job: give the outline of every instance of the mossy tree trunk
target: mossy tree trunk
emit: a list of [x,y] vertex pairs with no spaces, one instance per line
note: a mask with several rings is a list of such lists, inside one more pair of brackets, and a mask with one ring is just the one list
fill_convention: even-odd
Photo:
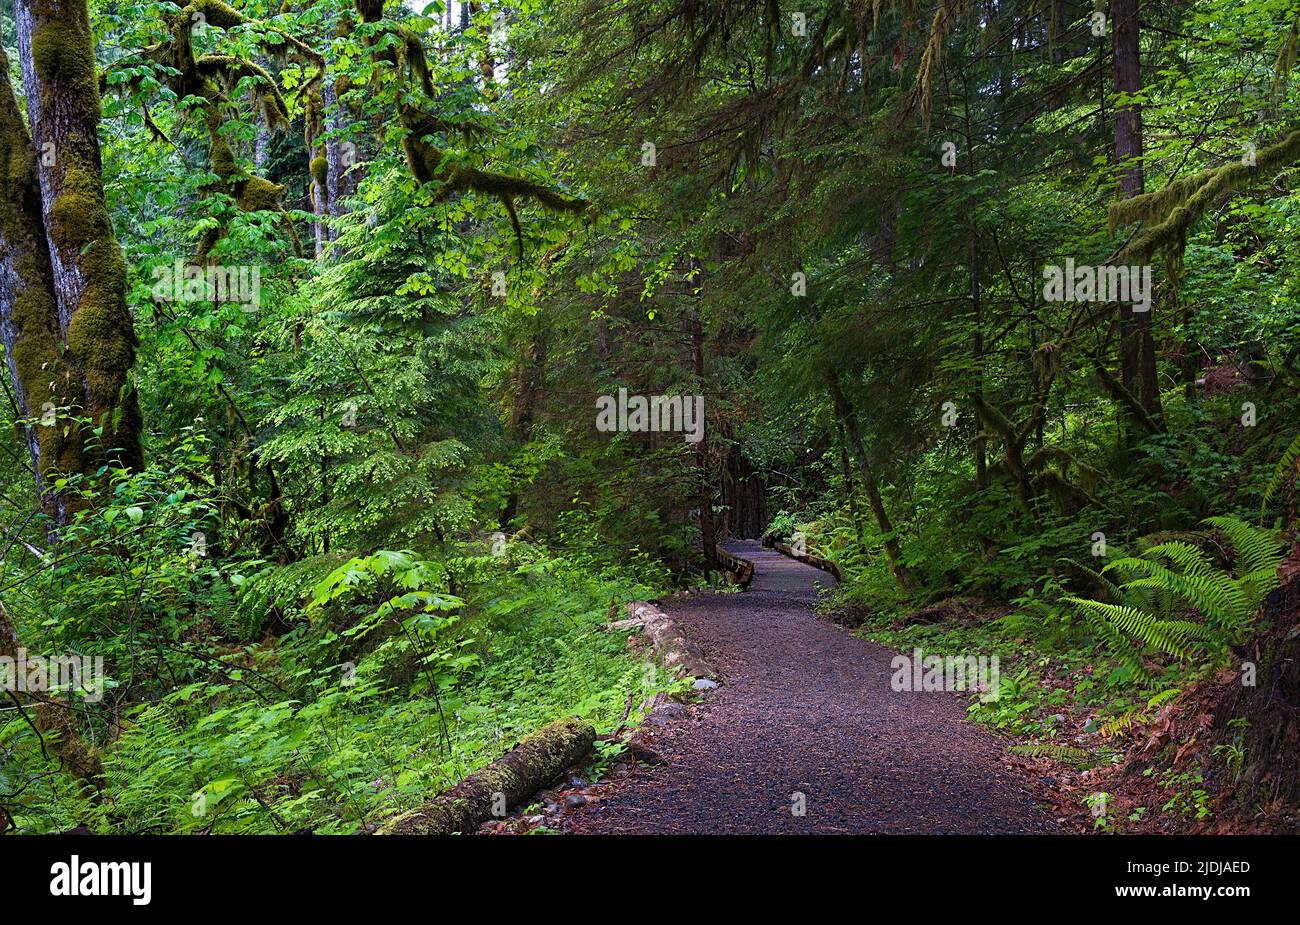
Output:
[[126,271],[121,250],[113,232],[104,195],[98,128],[101,116],[98,67],[86,0],[15,0],[18,42],[37,163],[43,224],[51,266],[59,330],[67,348],[67,358],[80,383],[80,414],[91,419],[93,427],[103,428],[85,462],[88,467],[105,458],[134,469],[141,464],[140,419],[131,373],[137,340],[126,299]]
[[65,434],[52,412],[78,403],[79,383],[60,358],[61,339],[50,256],[44,230],[36,151],[22,118],[9,78],[9,60],[0,48],[0,332],[19,416],[27,421],[24,431],[42,507],[58,523],[67,523],[68,513],[66,498],[48,489],[47,472],[78,472],[82,467],[80,436],[75,430]]

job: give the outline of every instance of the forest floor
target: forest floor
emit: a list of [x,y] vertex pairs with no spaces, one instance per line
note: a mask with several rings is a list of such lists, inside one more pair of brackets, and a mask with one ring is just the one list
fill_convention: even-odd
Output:
[[669,603],[666,609],[718,669],[723,683],[700,703],[650,736],[665,765],[649,768],[639,766],[608,782],[584,788],[584,804],[563,815],[562,829],[578,833],[1030,833],[1058,831],[1054,819],[1036,806],[1026,777],[1003,760],[1003,742],[966,719],[963,698],[951,693],[895,692],[890,687],[892,651],[856,637],[814,612],[819,585],[834,580],[827,574],[748,541],[727,548],[755,563],[755,578],[749,592],[695,594]]

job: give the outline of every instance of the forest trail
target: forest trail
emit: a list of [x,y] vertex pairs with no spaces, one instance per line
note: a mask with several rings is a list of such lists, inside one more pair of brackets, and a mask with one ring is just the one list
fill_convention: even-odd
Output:
[[[819,584],[834,582],[829,575],[752,542],[735,542],[725,548],[754,562],[756,575],[748,593],[693,595],[668,610],[721,673],[723,685],[708,694],[693,718],[671,724],[653,742],[668,764],[644,770],[611,786],[604,798],[571,815],[570,831],[597,834],[674,833],[1014,833],[1054,831],[1055,825],[1001,760],[1002,743],[965,719],[963,700],[950,693],[893,692],[890,685],[892,652],[856,637],[813,613]],[[791,812],[798,793],[804,794],[805,815]]]

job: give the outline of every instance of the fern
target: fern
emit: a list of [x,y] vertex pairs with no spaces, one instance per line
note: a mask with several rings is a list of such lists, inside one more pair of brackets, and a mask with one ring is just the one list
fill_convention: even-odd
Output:
[[1122,736],[1130,732],[1134,727],[1149,721],[1149,715],[1143,708],[1135,708],[1124,713],[1119,716],[1104,723],[1099,727],[1098,732],[1103,738],[1108,740]]
[[1275,534],[1270,531],[1259,528],[1233,517],[1210,517],[1203,522],[1213,527],[1225,535],[1232,546],[1234,562],[1238,574],[1268,571],[1276,580],[1276,570],[1282,559],[1281,544]]
[[[1273,533],[1233,517],[1211,517],[1202,523],[1222,533],[1231,546],[1236,575],[1217,567],[1204,551],[1185,541],[1170,541],[1147,549],[1141,556],[1121,558],[1107,565],[1101,572],[1121,574],[1126,579],[1120,584],[1106,584],[1111,601],[1065,598],[1080,609],[1112,653],[1124,657],[1123,640],[1130,640],[1190,662],[1199,656],[1220,657],[1228,644],[1244,636],[1265,595],[1279,584],[1276,571],[1282,557],[1281,544]],[[1204,623],[1186,618],[1191,611],[1202,615]],[[1129,665],[1140,666],[1134,652],[1128,660]]]
[[1160,692],[1150,698],[1145,707],[1136,707],[1102,724],[1097,731],[1107,740],[1127,734],[1137,726],[1151,721],[1153,710],[1176,698],[1181,692],[1181,688],[1170,688]]
[[1091,761],[1092,755],[1088,750],[1076,747],[1050,744],[1030,744],[1013,746],[1006,750],[1010,754],[1033,758],[1049,758],[1060,761],[1076,764]]
[[1262,497],[1260,512],[1261,522],[1265,516],[1268,504],[1276,492],[1281,488],[1288,478],[1294,476],[1300,463],[1300,434],[1298,434],[1284,452],[1275,469],[1266,487]]
[[1136,639],[1148,646],[1190,661],[1193,657],[1189,637],[1184,628],[1175,621],[1166,621],[1132,606],[1112,604],[1067,596],[1066,600],[1080,607],[1086,612],[1100,617],[1128,637]]

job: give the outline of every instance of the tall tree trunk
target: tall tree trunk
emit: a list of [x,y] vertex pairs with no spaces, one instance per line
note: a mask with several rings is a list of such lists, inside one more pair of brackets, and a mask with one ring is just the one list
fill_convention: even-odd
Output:
[[[1160,411],[1155,353],[1151,322],[1151,310],[1136,313],[1131,304],[1120,304],[1121,349],[1120,353],[1121,383],[1132,395],[1151,419],[1159,419]],[[1139,0],[1111,0],[1114,90],[1118,93],[1135,94],[1141,90]],[[1119,171],[1119,194],[1121,198],[1131,198],[1144,192],[1142,111],[1138,103],[1124,103],[1117,107],[1115,119],[1115,152]]]
[[[350,85],[346,77],[332,73],[338,58],[328,50],[325,57],[327,71],[322,78],[320,94],[313,97],[307,123],[307,142],[311,177],[310,188],[313,211],[318,218],[315,224],[316,254],[319,258],[330,243],[337,239],[337,229],[326,221],[330,218],[337,218],[346,214],[345,198],[355,193],[358,174],[352,167],[357,162],[356,144],[343,136],[343,130],[354,121],[354,115],[342,99]],[[351,36],[356,26],[350,14],[342,13],[333,32],[340,37]]]
[[79,472],[82,468],[80,434],[74,427],[65,438],[63,426],[53,418],[53,410],[79,404],[79,383],[61,360],[61,336],[49,249],[43,226],[36,152],[23,120],[9,78],[9,60],[0,48],[0,332],[19,415],[28,420],[24,436],[36,475],[36,488],[43,509],[60,525],[68,521],[67,499],[47,489],[45,475],[50,472]]
[[855,414],[839,383],[838,375],[833,370],[828,373],[828,385],[837,419],[843,426],[853,453],[858,461],[859,473],[868,502],[878,527],[887,539],[883,542],[891,573],[905,595],[911,595],[916,587],[910,571],[903,562],[900,544],[893,535],[894,529],[880,495],[873,468],[870,464]]
[[[978,401],[984,397],[984,340],[978,228],[974,216],[975,209],[971,209],[968,227],[969,284],[973,330],[972,337],[972,361],[974,368],[971,385],[973,400]],[[964,131],[968,163],[968,174],[973,180],[977,172],[976,155],[976,135],[973,129],[970,108],[971,92],[964,70],[962,76],[964,124]],[[973,443],[973,451],[976,473],[976,486],[982,490],[987,484],[987,443],[983,428],[978,428]],[[998,107],[1001,111],[1009,84],[1008,66],[1004,64],[1000,71]],[[1008,46],[1004,60],[1009,61],[1013,58]],[[1007,43],[1011,39],[1008,32]]]
[[[978,240],[976,229],[972,223],[970,234],[969,249],[971,265],[970,274],[970,284],[973,322],[972,353],[974,372],[972,379],[972,391],[975,398],[982,399],[984,394],[984,339]],[[977,487],[984,488],[988,485],[987,464],[987,442],[984,429],[979,427],[973,443]]]
[[862,528],[862,524],[857,502],[845,431],[842,420],[837,415],[835,420],[838,438],[842,476],[844,485],[844,491],[855,533],[860,539]]
[[[702,439],[696,444],[699,490],[700,523],[706,582],[715,567],[716,530],[714,521],[711,480],[709,470],[709,445],[707,428],[702,420],[699,424],[703,432]],[[705,364],[703,328],[699,314],[694,313],[690,323],[693,363],[696,382],[701,395],[705,390]],[[705,410],[701,406],[701,415]]]
[[[536,320],[537,328],[529,339],[519,366],[515,396],[509,427],[513,440],[517,446],[527,443],[531,438],[536,415],[542,396],[547,360],[547,351],[544,316],[540,315]],[[505,529],[516,516],[518,509],[518,491],[515,487],[510,493],[499,519],[500,526]]]
[[126,273],[122,254],[112,228],[104,194],[98,127],[101,116],[98,67],[86,0],[15,0],[18,42],[37,163],[44,227],[49,249],[60,334],[65,338],[70,362],[80,379],[82,411],[102,431],[88,465],[105,458],[134,469],[141,465],[140,420],[136,392],[130,381],[137,341],[126,299]]

